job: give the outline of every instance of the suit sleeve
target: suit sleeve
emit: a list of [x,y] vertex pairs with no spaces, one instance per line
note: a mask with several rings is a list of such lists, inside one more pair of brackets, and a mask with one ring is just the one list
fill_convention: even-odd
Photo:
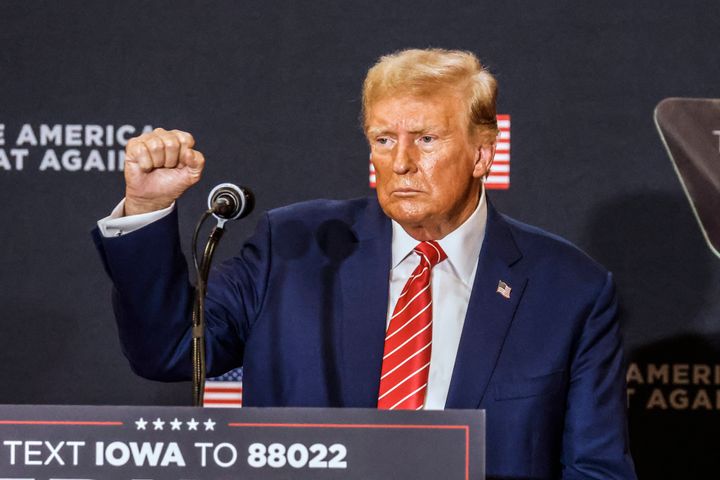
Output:
[[625,370],[617,312],[617,300],[612,276],[608,273],[604,284],[586,321],[571,363],[570,380],[564,429],[562,461],[564,467],[562,478],[566,480],[586,479],[621,480],[636,480],[632,459],[629,452],[626,416]]
[[[187,264],[181,248],[178,230],[177,210],[168,216],[136,231],[120,237],[105,238],[95,229],[93,236],[105,268],[113,283],[113,306],[123,352],[138,375],[154,380],[168,381],[189,380],[192,375],[190,350],[191,340],[191,312],[194,290],[189,281]],[[214,269],[210,275],[206,300],[206,356],[209,375],[218,375],[242,364],[245,341],[262,303],[269,265],[268,254],[270,234],[266,215],[258,226],[256,233],[242,248],[239,255]]]

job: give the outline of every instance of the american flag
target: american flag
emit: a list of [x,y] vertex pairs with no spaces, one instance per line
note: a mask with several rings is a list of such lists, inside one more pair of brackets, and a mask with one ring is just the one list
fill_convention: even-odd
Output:
[[503,281],[499,281],[498,286],[496,292],[502,295],[505,299],[510,299],[510,296],[512,288]]
[[243,373],[242,368],[238,368],[218,377],[208,378],[205,383],[203,398],[203,406],[210,408],[238,408],[242,406],[242,381]]
[[497,117],[499,132],[494,160],[485,183],[486,188],[491,189],[509,189],[510,185],[510,115],[504,114],[498,114]]
[[[499,132],[495,157],[488,176],[485,182],[486,189],[509,189],[510,185],[510,115],[506,114],[498,114],[497,117]],[[369,163],[369,185],[372,189],[376,187],[376,174],[372,162]]]

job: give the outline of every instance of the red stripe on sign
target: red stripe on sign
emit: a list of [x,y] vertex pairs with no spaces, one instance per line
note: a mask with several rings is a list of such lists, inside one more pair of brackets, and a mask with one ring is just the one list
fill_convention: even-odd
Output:
[[123,422],[101,421],[49,421],[27,420],[0,420],[0,425],[63,425],[86,426],[121,426],[125,424]]
[[311,423],[304,424],[290,423],[246,423],[232,422],[227,425],[233,427],[252,427],[275,428],[331,428],[335,429],[339,428],[362,429],[447,429],[462,430],[469,429],[469,425],[428,425],[406,424],[333,424]]

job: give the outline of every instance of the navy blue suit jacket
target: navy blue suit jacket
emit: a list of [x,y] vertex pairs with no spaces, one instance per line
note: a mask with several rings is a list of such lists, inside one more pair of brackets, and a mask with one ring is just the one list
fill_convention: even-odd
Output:
[[[487,228],[445,408],[487,409],[487,476],[499,478],[635,479],[627,442],[623,362],[614,287],[610,274],[567,241],[502,216],[489,204]],[[391,224],[374,198],[348,201],[313,201],[268,211],[238,255],[213,270],[206,300],[208,366],[211,376],[244,365],[244,405],[252,406],[376,407],[388,304],[388,282],[391,259]],[[177,231],[176,213],[124,237],[95,239],[107,270],[114,283],[114,305],[123,349],[135,372],[147,378],[168,381],[191,378],[189,315],[192,293]],[[495,291],[501,279],[512,288],[509,300]]]

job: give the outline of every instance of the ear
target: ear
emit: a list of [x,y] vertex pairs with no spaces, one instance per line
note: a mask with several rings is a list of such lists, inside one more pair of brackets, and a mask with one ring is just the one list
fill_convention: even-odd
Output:
[[477,157],[474,165],[473,176],[475,178],[483,178],[488,175],[494,158],[496,147],[496,141],[491,143],[484,143],[479,145],[477,149]]

